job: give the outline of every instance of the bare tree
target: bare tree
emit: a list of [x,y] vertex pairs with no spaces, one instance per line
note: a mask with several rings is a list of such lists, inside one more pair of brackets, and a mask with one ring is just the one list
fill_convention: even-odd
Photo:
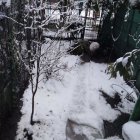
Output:
[[[20,12],[18,16],[13,17],[9,17],[5,15],[1,16],[14,23],[14,34],[15,35],[14,42],[14,49],[16,56],[20,62],[24,65],[29,74],[32,93],[32,107],[30,121],[30,122],[32,126],[35,122],[33,118],[34,117],[35,105],[35,96],[37,92],[39,85],[40,81],[45,80],[47,81],[50,78],[55,78],[59,80],[61,79],[61,75],[59,74],[59,70],[66,69],[66,64],[64,64],[60,61],[62,57],[66,54],[67,50],[63,48],[64,49],[61,49],[60,44],[60,40],[55,40],[45,39],[43,33],[45,29],[49,31],[49,24],[53,19],[53,14],[58,8],[59,2],[55,4],[54,5],[50,15],[47,15],[45,12],[47,8],[47,4],[45,0],[39,1],[41,0],[30,0],[25,3],[25,1],[22,3],[18,2],[19,7],[21,3],[23,5],[23,12],[22,17],[23,19],[20,18],[21,13]],[[77,23],[78,19],[76,21],[75,19],[72,15],[65,21],[64,25],[55,32],[54,36],[61,36],[67,29],[71,24],[72,26],[74,19]],[[65,16],[69,15],[70,10],[67,10],[68,1],[65,1],[64,10],[62,13],[59,13],[60,16],[61,14]],[[76,31],[78,30],[76,27]],[[16,14],[16,9],[15,12]]]

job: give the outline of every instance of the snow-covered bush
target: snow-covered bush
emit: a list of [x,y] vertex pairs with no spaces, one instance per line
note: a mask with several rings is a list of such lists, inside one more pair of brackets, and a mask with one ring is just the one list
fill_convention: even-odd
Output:
[[131,52],[126,53],[124,56],[116,60],[116,62],[112,64],[108,67],[109,71],[110,72],[112,77],[116,77],[117,76],[117,72],[119,72],[120,76],[121,76],[126,80],[136,79],[135,78],[136,74],[136,70],[135,68],[136,62],[139,58],[140,54],[140,49],[136,49]]

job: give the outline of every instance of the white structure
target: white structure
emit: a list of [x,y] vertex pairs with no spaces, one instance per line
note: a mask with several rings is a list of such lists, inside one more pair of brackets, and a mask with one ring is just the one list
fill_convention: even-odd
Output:
[[122,133],[124,138],[124,140],[139,140],[140,138],[140,121],[138,122],[129,121],[128,123],[127,121],[127,123],[123,125],[123,129]]

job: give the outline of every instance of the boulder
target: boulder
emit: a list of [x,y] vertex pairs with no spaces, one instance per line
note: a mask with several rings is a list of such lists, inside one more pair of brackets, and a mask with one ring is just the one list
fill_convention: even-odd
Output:
[[89,62],[92,58],[94,55],[96,58],[96,53],[97,55],[99,48],[100,50],[100,46],[98,42],[93,42],[91,43],[87,40],[80,40],[76,43],[75,43],[71,46],[70,53],[73,55],[81,55],[80,57],[83,62]]
[[89,47],[90,52],[93,53],[100,48],[100,46],[98,42],[92,42]]
[[101,135],[100,131],[93,127],[85,124],[80,124],[72,120],[69,120],[68,118],[66,128],[66,140],[96,140],[96,138],[102,138],[102,133]]

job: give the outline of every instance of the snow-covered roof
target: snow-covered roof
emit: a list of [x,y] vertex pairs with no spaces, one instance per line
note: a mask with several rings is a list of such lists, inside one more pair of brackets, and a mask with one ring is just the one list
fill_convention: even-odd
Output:
[[11,0],[0,0],[0,6],[3,2],[7,4],[6,5],[8,8],[11,4]]

